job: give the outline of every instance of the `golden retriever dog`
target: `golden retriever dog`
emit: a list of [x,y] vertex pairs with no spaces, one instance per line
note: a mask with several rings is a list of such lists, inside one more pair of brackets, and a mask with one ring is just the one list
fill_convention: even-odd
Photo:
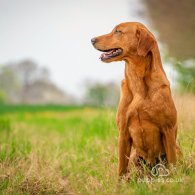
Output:
[[125,65],[124,78],[121,84],[121,94],[117,112],[116,120],[119,131],[119,138],[118,142],[119,148],[119,156],[118,173],[120,177],[127,173],[130,155],[133,147],[135,152],[134,159],[142,159],[149,165],[154,166],[158,161],[161,156],[165,156],[168,164],[176,164],[176,153],[177,147],[176,143],[177,127],[177,113],[171,94],[170,85],[163,68],[157,42],[153,35],[143,24],[135,22],[128,22],[126,23],[121,23],[114,28],[111,33],[96,37],[90,40],[94,47],[99,51],[103,52],[100,57],[103,62],[125,61]]

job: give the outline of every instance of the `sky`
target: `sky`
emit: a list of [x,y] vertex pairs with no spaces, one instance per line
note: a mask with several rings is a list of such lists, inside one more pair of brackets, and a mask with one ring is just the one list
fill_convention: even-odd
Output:
[[0,0],[0,64],[15,62],[26,59],[32,59],[40,65],[48,68],[51,74],[51,78],[60,88],[69,93],[80,97],[84,89],[84,83],[94,81],[105,82],[114,81],[120,83],[124,74],[124,62],[117,62],[109,64],[103,63],[99,60],[100,53],[92,47],[90,40],[96,36],[108,33],[112,30],[114,26],[122,22],[131,21],[137,21],[148,24],[146,19],[136,14],[136,10],[140,10],[144,9],[143,5],[140,0],[53,0]]

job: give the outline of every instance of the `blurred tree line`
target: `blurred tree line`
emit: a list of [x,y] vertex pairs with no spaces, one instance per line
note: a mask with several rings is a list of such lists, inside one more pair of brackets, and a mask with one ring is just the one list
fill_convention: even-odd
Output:
[[119,89],[120,89],[118,85],[117,84],[113,82],[107,83],[94,82],[90,82],[90,84],[87,84],[86,87],[86,92],[84,98],[83,103],[88,105],[103,106],[107,106],[109,107],[116,106],[118,102],[119,98],[119,93],[120,95]]
[[17,63],[13,63],[0,66],[0,102],[17,103],[28,103],[32,104],[49,103],[56,103],[69,104],[74,102],[72,97],[65,93],[54,84],[50,79],[49,72],[46,68],[42,68],[37,64],[31,60],[24,60]]
[[195,93],[195,59],[195,41],[195,1],[193,0],[142,0],[144,2],[146,10],[143,14],[149,19],[149,21],[158,32],[159,38],[162,43],[166,44],[168,51],[168,57],[172,57],[171,61],[175,69],[178,73],[176,77],[178,84],[179,90],[185,92],[189,91]]
[[[0,66],[0,103],[12,103],[16,104],[20,103],[25,104],[59,104],[75,104],[79,103],[79,100],[71,95],[66,93],[54,84],[51,80],[49,71],[45,68],[40,66],[32,60],[24,60],[19,62],[7,64]],[[86,86],[86,91],[81,101],[80,102],[81,104],[97,106],[114,106],[117,104],[119,97],[119,87],[114,83],[102,83],[90,81]]]

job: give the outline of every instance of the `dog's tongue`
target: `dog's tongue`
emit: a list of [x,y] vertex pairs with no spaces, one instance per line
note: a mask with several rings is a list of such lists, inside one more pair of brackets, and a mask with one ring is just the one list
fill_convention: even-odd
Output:
[[112,56],[112,54],[114,50],[110,50],[112,51],[102,53],[100,57],[100,59],[104,59],[110,56]]
[[113,49],[107,52],[102,53],[100,57],[101,60],[103,61],[110,58],[115,57],[121,54],[122,53],[122,49],[118,48],[119,49]]

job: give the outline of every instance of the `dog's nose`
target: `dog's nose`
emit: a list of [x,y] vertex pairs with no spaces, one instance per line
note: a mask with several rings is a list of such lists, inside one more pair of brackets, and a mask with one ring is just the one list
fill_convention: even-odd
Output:
[[96,42],[96,38],[92,38],[91,41],[92,44],[94,45]]

